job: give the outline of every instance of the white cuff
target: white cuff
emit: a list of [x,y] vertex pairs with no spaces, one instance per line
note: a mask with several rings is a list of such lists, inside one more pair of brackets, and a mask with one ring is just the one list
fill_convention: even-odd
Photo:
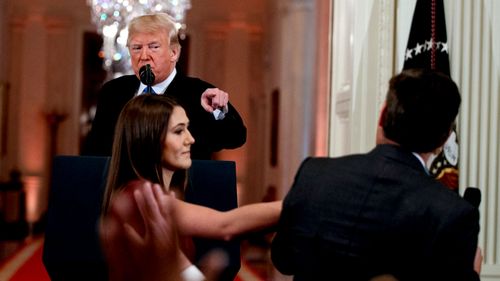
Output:
[[213,113],[215,119],[217,120],[221,120],[225,118],[225,115],[228,111],[228,107],[227,105],[224,107],[215,109],[212,113]]
[[205,281],[205,277],[199,269],[194,265],[191,265],[185,269],[181,272],[181,276],[184,281]]

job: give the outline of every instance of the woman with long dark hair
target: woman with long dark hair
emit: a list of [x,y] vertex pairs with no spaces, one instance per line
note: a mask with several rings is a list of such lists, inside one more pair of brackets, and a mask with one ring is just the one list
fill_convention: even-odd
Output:
[[[110,265],[110,278],[116,280],[130,279],[132,274],[127,272],[136,270],[134,264],[142,262],[127,260],[135,250],[128,247],[130,243],[126,235],[135,231],[138,236],[145,236],[149,224],[141,210],[137,203],[137,191],[146,187],[160,188],[163,194],[151,199],[150,202],[157,201],[159,208],[163,207],[162,198],[172,191],[176,194],[177,199],[169,199],[171,207],[174,211],[172,216],[179,234],[182,253],[182,269],[190,264],[186,259],[184,253],[189,255],[189,237],[200,237],[227,240],[244,233],[263,229],[274,225],[278,220],[281,209],[281,201],[251,204],[228,211],[222,212],[198,205],[187,203],[182,200],[187,170],[191,165],[190,148],[195,141],[188,130],[189,121],[183,108],[170,98],[158,95],[141,95],[129,101],[120,114],[116,128],[113,149],[103,204],[103,223],[101,227],[101,235],[106,255]],[[113,264],[120,265],[120,268],[113,268]],[[131,263],[129,267],[123,263]]]

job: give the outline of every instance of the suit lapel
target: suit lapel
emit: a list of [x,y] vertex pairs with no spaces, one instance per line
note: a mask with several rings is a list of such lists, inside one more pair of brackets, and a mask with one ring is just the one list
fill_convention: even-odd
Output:
[[179,87],[178,85],[182,82],[180,82],[182,78],[181,79],[181,75],[178,71],[171,83],[168,85],[163,94],[169,95],[175,97],[177,97],[176,93],[179,92],[175,90]]

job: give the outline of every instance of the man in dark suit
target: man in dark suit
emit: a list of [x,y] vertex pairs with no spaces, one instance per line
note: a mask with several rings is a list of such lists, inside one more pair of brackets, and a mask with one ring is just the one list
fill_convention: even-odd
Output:
[[110,156],[116,122],[121,111],[125,104],[136,95],[142,94],[146,86],[139,79],[139,72],[142,67],[149,64],[155,76],[152,89],[155,93],[168,95],[175,98],[184,108],[190,120],[190,131],[195,139],[191,154],[192,159],[211,159],[212,153],[224,149],[232,149],[242,146],[246,140],[246,128],[240,116],[236,110],[229,102],[229,97],[227,93],[200,79],[185,76],[177,72],[175,67],[180,55],[180,47],[177,30],[173,21],[167,14],[160,13],[151,15],[140,16],[131,21],[128,28],[129,35],[127,44],[130,52],[132,68],[135,74],[123,76],[112,80],[104,84],[100,92],[95,116],[91,129],[83,146],[82,155]]
[[391,79],[385,104],[380,116],[376,147],[370,153],[334,158],[308,158],[302,163],[291,189],[285,198],[277,232],[272,244],[272,260],[277,269],[284,274],[295,275],[295,280],[369,280],[378,276],[390,276],[398,280],[479,280],[475,259],[479,227],[479,213],[477,209],[430,176],[426,167],[426,161],[432,153],[440,149],[449,135],[458,111],[461,99],[456,84],[447,76],[436,72],[419,70],[407,70]]

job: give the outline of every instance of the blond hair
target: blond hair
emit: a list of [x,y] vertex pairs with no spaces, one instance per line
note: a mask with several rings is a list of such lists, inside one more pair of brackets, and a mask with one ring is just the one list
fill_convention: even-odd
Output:
[[174,45],[180,46],[176,24],[172,17],[165,13],[158,13],[154,14],[151,14],[139,16],[131,20],[128,26],[128,34],[127,45],[129,45],[131,39],[135,34],[142,33],[148,33],[165,32],[168,36],[171,46]]

